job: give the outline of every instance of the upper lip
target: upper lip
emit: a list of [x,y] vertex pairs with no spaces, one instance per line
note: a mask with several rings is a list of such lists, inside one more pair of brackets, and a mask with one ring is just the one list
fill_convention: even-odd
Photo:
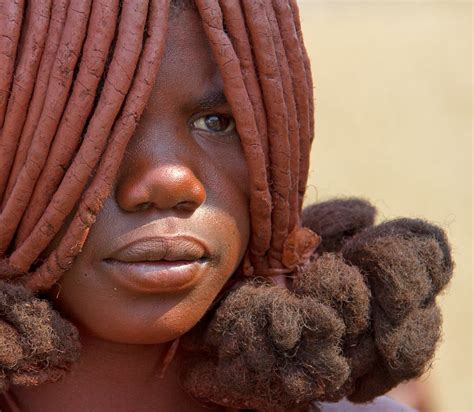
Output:
[[194,261],[209,257],[208,249],[202,241],[190,236],[162,236],[160,237],[150,237],[138,239],[114,251],[107,260],[114,260],[129,263],[168,261]]

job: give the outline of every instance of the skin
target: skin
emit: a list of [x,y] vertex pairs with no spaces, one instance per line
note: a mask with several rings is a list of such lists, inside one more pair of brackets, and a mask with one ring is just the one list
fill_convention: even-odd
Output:
[[[232,114],[223,94],[222,81],[197,14],[190,9],[179,14],[179,24],[171,22],[167,40],[167,49],[150,101],[124,157],[114,188],[90,233],[83,251],[50,295],[55,306],[79,328],[83,347],[81,360],[63,381],[30,389],[16,388],[15,392],[24,410],[47,411],[74,410],[128,411],[165,410],[200,410],[201,406],[182,392],[178,382],[179,362],[173,362],[163,379],[156,377],[170,342],[193,327],[209,307],[242,260],[249,238],[248,185],[247,168],[237,132],[233,126]],[[205,262],[198,264],[200,274],[188,284],[166,290],[131,287],[113,275],[108,259],[124,246],[157,236],[167,238],[185,235],[201,242],[206,248]],[[119,266],[119,271],[125,278],[127,266]]]
[[[248,203],[248,173],[237,133],[232,128],[231,111],[222,94],[222,80],[218,72],[198,16],[190,9],[179,14],[179,23],[171,22],[167,42],[167,49],[152,96],[122,163],[115,186],[90,233],[87,243],[71,269],[49,294],[53,304],[79,328],[83,348],[80,359],[62,381],[33,387],[16,387],[12,390],[22,411],[49,412],[116,411],[218,411],[226,408],[201,404],[183,392],[179,381],[180,361],[178,353],[163,377],[159,376],[170,342],[192,328],[210,306],[229,278],[237,269],[246,250],[250,233]],[[106,261],[125,245],[154,236],[167,237],[185,235],[203,241],[207,250],[202,273],[188,285],[168,290],[138,290],[113,277]],[[356,406],[344,401],[337,404],[325,404],[321,410],[388,411],[406,410],[386,399],[382,399],[371,405]],[[208,130],[208,124],[214,125],[220,121],[226,131]],[[276,277],[275,282],[283,284],[282,277]]]

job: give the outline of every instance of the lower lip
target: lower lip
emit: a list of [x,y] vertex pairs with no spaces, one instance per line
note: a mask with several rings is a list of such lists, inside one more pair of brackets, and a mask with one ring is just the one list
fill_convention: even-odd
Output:
[[151,293],[178,292],[186,290],[194,286],[201,277],[207,265],[205,260],[191,261],[179,261],[171,262],[167,261],[151,262],[143,262],[131,263],[108,259],[104,261],[108,273],[123,287],[129,290],[142,293]]

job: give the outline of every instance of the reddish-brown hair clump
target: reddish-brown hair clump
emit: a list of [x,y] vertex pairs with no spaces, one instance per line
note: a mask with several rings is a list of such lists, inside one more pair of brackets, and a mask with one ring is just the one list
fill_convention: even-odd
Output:
[[441,317],[434,298],[450,280],[453,267],[446,238],[438,228],[420,220],[400,219],[372,227],[374,208],[363,201],[340,200],[312,206],[304,212],[305,223],[318,222],[323,241],[321,254],[316,255],[305,265],[299,268],[292,279],[292,289],[287,290],[264,281],[248,281],[236,286],[222,300],[219,305],[183,342],[188,352],[188,367],[183,368],[183,381],[186,388],[198,398],[230,406],[254,409],[287,411],[307,406],[314,401],[336,401],[344,397],[356,402],[366,402],[384,393],[402,381],[421,376],[430,365],[440,334]]
[[[4,2],[0,18],[0,144],[0,278],[6,290],[13,284],[35,293],[49,290],[70,267],[86,241],[89,231],[111,189],[125,150],[143,111],[154,84],[164,50],[170,6],[172,17],[191,5],[201,18],[224,83],[224,91],[233,111],[250,174],[250,218],[253,228],[249,248],[243,267],[246,275],[270,276],[275,273],[288,273],[315,247],[317,236],[308,231],[299,234],[301,206],[308,173],[310,143],[313,135],[312,83],[309,62],[302,39],[296,1],[184,0],[87,0],[79,2],[64,0],[21,1]],[[289,234],[293,234],[291,248],[285,248]],[[286,264],[283,257],[284,252],[291,264]]]
[[[302,38],[297,0],[196,0],[191,4],[200,16],[223,80],[225,94],[232,108],[249,171],[251,238],[242,267],[247,280],[238,280],[191,333],[182,340],[189,364],[183,370],[183,386],[197,398],[238,408],[285,410],[308,407],[312,401],[334,401],[345,396],[360,403],[380,395],[403,380],[421,375],[428,366],[440,334],[440,316],[434,300],[450,279],[452,266],[448,244],[441,230],[420,220],[399,220],[372,227],[375,211],[368,203],[357,200],[335,201],[309,207],[302,215],[307,228],[302,228],[301,213],[309,167],[309,155],[314,129],[313,97],[311,70]],[[87,0],[76,2],[65,0],[3,1],[0,24],[0,391],[11,383],[29,385],[60,378],[79,354],[78,334],[74,326],[60,317],[39,294],[50,289],[71,266],[112,187],[125,150],[151,93],[164,49],[171,0]],[[290,289],[275,286],[268,279],[275,275],[287,275]],[[187,0],[171,1],[172,15],[191,3]],[[319,239],[317,232],[324,241],[315,252]]]

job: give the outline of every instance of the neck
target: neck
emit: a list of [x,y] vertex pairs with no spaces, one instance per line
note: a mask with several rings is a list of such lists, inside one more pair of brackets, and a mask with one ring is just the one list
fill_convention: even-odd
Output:
[[192,411],[209,410],[184,393],[179,383],[179,359],[174,359],[161,377],[163,362],[170,347],[170,343],[157,345],[134,345],[109,342],[81,333],[82,350],[80,360],[74,364],[67,376],[59,382],[45,384],[31,388],[17,387],[13,390],[23,411],[47,410],[51,412],[66,410],[70,411],[99,410],[104,412],[129,410],[138,411],[161,410],[171,411],[186,410]]

